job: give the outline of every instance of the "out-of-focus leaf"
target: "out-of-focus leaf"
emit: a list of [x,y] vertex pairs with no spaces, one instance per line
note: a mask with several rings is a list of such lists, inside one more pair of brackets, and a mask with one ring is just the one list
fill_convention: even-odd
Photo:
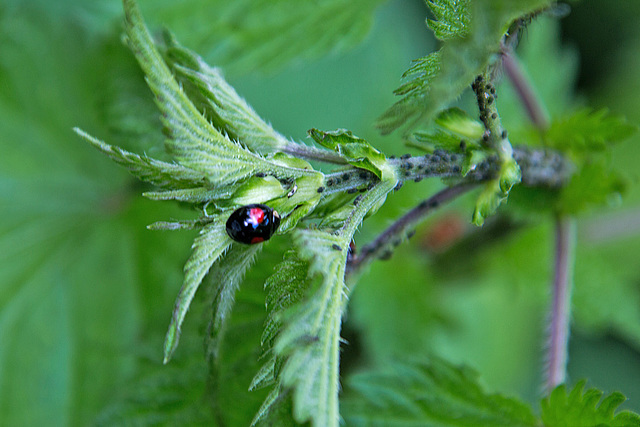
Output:
[[[511,23],[516,19],[543,9],[553,3],[548,0],[530,0],[515,2],[507,0],[480,0],[471,3],[471,20],[468,25],[468,34],[464,37],[455,37],[444,42],[443,46],[438,53],[433,53],[417,63],[404,74],[411,79],[396,92],[404,97],[386,111],[378,120],[378,127],[384,135],[404,126],[411,128],[422,122],[428,121],[440,110],[450,105],[493,60],[495,55],[500,51],[500,41]],[[453,15],[458,2],[443,2],[437,2],[443,9],[442,14]],[[463,33],[456,31],[456,36]]]
[[298,59],[312,59],[330,52],[343,51],[361,41],[371,28],[374,12],[382,0],[367,1],[325,0],[312,2],[291,0],[261,1],[242,0],[230,2],[222,0],[188,0],[179,4],[165,0],[147,2],[144,12],[176,32],[187,45],[194,46],[208,58],[215,58],[216,62],[234,70],[248,71],[257,68],[272,70]]
[[552,147],[562,151],[580,152],[595,152],[602,151],[610,144],[619,142],[628,138],[638,130],[637,126],[633,126],[622,117],[609,114],[605,108],[595,112],[586,108],[578,111],[569,116],[553,121],[549,129],[544,132],[544,142]]
[[604,392],[594,388],[583,390],[587,381],[581,381],[568,393],[566,387],[562,385],[554,389],[548,397],[542,401],[542,410],[541,417],[545,426],[555,427],[575,425],[580,426],[640,426],[640,416],[628,411],[615,412],[626,399],[620,392],[613,392],[602,399]]
[[344,415],[348,425],[359,426],[407,426],[412,425],[437,426],[538,426],[538,421],[528,406],[515,399],[485,392],[479,384],[477,373],[468,368],[454,366],[440,359],[433,358],[428,361],[396,362],[384,369],[356,374],[349,379],[345,398],[343,399]]
[[470,13],[470,0],[430,0],[427,3],[433,14],[435,19],[431,19],[427,20],[427,24],[435,34],[436,38],[443,41],[459,37],[463,38],[469,33]]
[[[150,245],[142,256],[137,246],[151,243],[136,231],[148,220],[132,201],[128,178],[82,143],[70,129],[79,124],[97,129],[95,109],[98,94],[87,76],[104,71],[97,68],[99,52],[90,34],[67,18],[58,23],[49,15],[33,10],[22,2],[16,7],[0,6],[0,38],[2,42],[0,94],[0,148],[0,275],[0,393],[0,425],[89,425],[113,390],[125,382],[135,368],[132,350],[144,336],[144,324],[153,313],[153,304],[166,302],[162,281],[153,283],[156,289],[153,303],[141,303],[143,290],[151,278],[172,277],[173,264],[166,257],[172,250],[171,244],[180,245],[180,240],[171,239],[164,244]],[[155,276],[136,260],[148,257],[162,261],[156,266],[160,276]],[[169,216],[176,214],[175,207],[165,207],[162,212]]]

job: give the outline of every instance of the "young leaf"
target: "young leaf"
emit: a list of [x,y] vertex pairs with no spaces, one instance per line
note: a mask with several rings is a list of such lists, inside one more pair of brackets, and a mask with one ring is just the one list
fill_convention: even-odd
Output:
[[[407,143],[410,145],[428,152],[432,152],[438,148],[450,151],[465,152],[470,149],[476,149],[480,147],[479,141],[485,131],[482,123],[472,118],[465,112],[457,107],[453,107],[441,112],[434,121],[435,125],[435,130],[429,132],[425,131],[417,131],[412,134],[412,139]],[[470,150],[468,154],[472,154]]]
[[173,36],[165,32],[164,41],[166,45],[164,53],[169,65],[175,72],[177,77],[184,87],[193,87],[198,93],[192,96],[199,95],[199,102],[204,108],[207,115],[217,128],[224,130],[230,138],[241,141],[245,146],[258,153],[265,154],[281,150],[288,142],[285,137],[274,130],[270,125],[260,118],[250,105],[242,98],[236,92],[224,79],[220,69],[209,66],[201,57],[180,45]]
[[[500,51],[500,42],[509,26],[514,20],[543,9],[553,3],[549,0],[526,0],[515,2],[508,0],[479,0],[471,3],[470,20],[467,26],[463,18],[460,22],[462,30],[455,30],[455,38],[447,38],[439,52],[431,54],[410,68],[405,74],[415,76],[395,92],[403,97],[379,118],[377,125],[383,134],[389,133],[407,124],[408,128],[414,127],[418,122],[428,121],[440,110],[451,104],[471,83],[476,76],[482,74],[495,58],[495,54]],[[457,6],[463,7],[461,2],[443,0],[435,2],[440,8],[438,13],[442,16],[455,16]],[[458,37],[465,32],[466,27],[465,37]]]
[[310,261],[309,275],[320,274],[323,281],[304,302],[296,306],[284,329],[280,334],[275,344],[275,353],[287,358],[280,375],[283,386],[294,387],[294,418],[299,422],[313,420],[313,425],[324,426],[337,426],[339,418],[338,403],[339,379],[339,349],[342,312],[346,300],[347,290],[344,283],[344,273],[347,249],[343,238],[326,232],[307,230],[303,230],[296,233],[296,240],[302,248],[303,255]]
[[134,0],[124,0],[127,38],[128,42],[147,78],[148,85],[156,97],[157,104],[163,114],[163,122],[170,138],[166,142],[167,149],[182,165],[199,172],[217,185],[230,184],[252,175],[256,170],[271,173],[281,177],[297,177],[314,172],[278,167],[235,143],[215,129],[197,109],[183,91],[158,52],[144,23]]
[[485,184],[485,188],[476,201],[476,205],[473,214],[472,220],[475,225],[481,226],[486,218],[494,213],[503,201],[505,201],[512,187],[520,182],[521,178],[521,172],[518,164],[515,160],[511,159],[504,162],[501,166],[498,177]]
[[631,125],[622,117],[609,114],[606,109],[595,111],[584,108],[567,117],[552,121],[549,129],[545,132],[544,140],[547,145],[562,151],[570,151],[576,153],[603,151],[609,144],[619,142],[628,138],[638,130],[637,126]]
[[464,111],[456,107],[452,107],[440,113],[435,120],[436,125],[447,131],[457,135],[461,138],[476,140],[482,137],[484,130],[482,123],[477,120],[472,118]]
[[220,335],[224,333],[224,327],[233,307],[236,292],[239,287],[246,272],[254,261],[256,256],[262,248],[262,245],[241,245],[235,244],[227,253],[222,260],[215,265],[211,274],[212,286],[210,290],[214,295],[212,306],[213,314],[211,319],[208,333],[207,346],[209,356],[216,359],[219,351]]
[[307,132],[317,143],[327,148],[334,150],[346,158],[348,163],[359,168],[367,170],[373,173],[379,178],[381,178],[386,162],[386,158],[383,154],[368,143],[367,141],[352,134],[352,132],[344,129],[340,129],[335,131],[324,132],[316,129],[312,129]]
[[309,261],[309,277],[320,277],[321,281],[303,301],[292,308],[286,317],[286,324],[276,339],[274,350],[277,356],[286,358],[278,377],[282,387],[293,388],[294,418],[299,422],[311,421],[316,426],[339,426],[338,400],[339,384],[339,349],[342,314],[348,295],[344,280],[345,267],[349,244],[365,215],[377,206],[396,185],[396,179],[388,179],[381,182],[366,193],[337,232],[314,230],[298,230],[294,237],[304,259]]
[[235,0],[231,2],[223,0],[190,0],[187,4],[164,1],[149,11],[161,22],[177,31],[182,37],[189,36],[189,46],[195,46],[201,51],[208,50],[205,57],[215,57],[218,63],[225,63],[225,68],[245,73],[250,70],[262,70],[271,71],[293,61],[313,59],[331,52],[344,51],[362,40],[368,34],[373,22],[376,8],[381,4],[381,0],[362,1],[322,0],[311,2],[292,0],[275,0],[263,3],[249,0]]
[[436,357],[428,360],[397,362],[382,369],[356,374],[348,379],[343,404],[343,415],[348,426],[402,426],[413,425],[484,426],[535,426],[540,425],[528,406],[519,401],[496,394],[488,394],[479,385],[477,373],[468,368],[455,366]]
[[203,228],[193,244],[193,252],[184,268],[185,276],[183,285],[176,300],[172,318],[166,337],[164,347],[164,364],[168,363],[173,353],[177,347],[180,336],[180,328],[190,304],[203,279],[213,264],[226,250],[231,244],[231,239],[226,235],[224,221],[218,216],[213,222]]
[[548,397],[541,402],[541,417],[544,425],[549,427],[573,425],[580,426],[594,426],[598,425],[615,426],[640,426],[640,416],[628,411],[616,412],[616,410],[626,399],[620,392],[612,392],[601,401],[604,393],[594,388],[584,390],[586,381],[582,380],[568,393],[565,385],[561,385],[554,389]]
[[434,34],[438,39],[444,41],[455,38],[464,38],[468,34],[470,19],[470,0],[431,0],[426,2],[431,10],[435,18],[434,20],[428,19],[427,24]]
[[171,163],[164,162],[144,156],[137,155],[115,146],[110,145],[90,135],[78,128],[74,128],[74,131],[96,148],[108,156],[117,163],[123,166],[133,175],[142,180],[164,188],[178,188],[197,187],[207,182],[203,174],[183,166]]
[[261,339],[264,355],[268,360],[254,377],[250,386],[250,390],[256,389],[270,385],[274,385],[270,393],[253,420],[252,426],[272,412],[273,405],[280,400],[283,389],[281,380],[278,376],[284,358],[275,356],[273,348],[276,338],[282,328],[288,309],[300,301],[309,287],[311,282],[308,276],[309,263],[299,258],[294,251],[290,251],[285,254],[283,261],[274,268],[275,272],[265,281],[265,287],[267,291],[266,306],[269,311]]

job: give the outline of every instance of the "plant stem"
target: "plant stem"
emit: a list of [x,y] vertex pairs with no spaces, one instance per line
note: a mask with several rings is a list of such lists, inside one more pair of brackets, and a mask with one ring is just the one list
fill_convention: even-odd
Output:
[[513,85],[516,92],[525,108],[528,115],[533,124],[540,130],[544,130],[548,128],[549,124],[549,119],[546,112],[535,93],[532,86],[526,77],[517,59],[513,54],[512,50],[504,44],[502,46],[502,62],[505,73]]
[[573,218],[566,216],[557,216],[555,222],[555,258],[552,301],[547,360],[547,375],[545,387],[548,393],[565,380],[568,349],[570,314],[570,303],[572,287],[572,273],[574,261],[575,224]]
[[351,274],[356,272],[376,258],[384,257],[391,254],[391,249],[405,239],[413,228],[435,209],[443,204],[452,200],[462,195],[476,187],[477,183],[462,183],[457,185],[445,188],[431,197],[425,200],[401,217],[371,242],[363,247],[359,255],[354,255],[347,265],[347,274]]
[[313,160],[328,163],[339,164],[343,165],[347,163],[340,155],[332,151],[317,148],[299,143],[287,142],[284,146],[280,147],[280,150],[293,156],[307,160]]

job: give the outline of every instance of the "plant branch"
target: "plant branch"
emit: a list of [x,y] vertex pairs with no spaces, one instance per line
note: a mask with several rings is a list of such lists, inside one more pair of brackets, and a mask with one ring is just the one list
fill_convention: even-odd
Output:
[[[463,155],[442,150],[437,150],[433,153],[422,156],[403,156],[399,159],[393,158],[388,159],[389,165],[395,169],[400,182],[409,181],[417,182],[427,178],[448,178],[457,179],[466,183],[478,183],[487,181],[496,177],[500,169],[500,163],[497,156],[490,156],[484,161],[478,164],[476,168],[463,177],[462,172],[465,160]],[[513,150],[513,157],[520,167],[522,174],[522,184],[528,186],[538,186],[550,188],[559,188],[566,183],[573,172],[573,167],[569,160],[557,151],[515,146]],[[349,192],[354,193],[367,191],[377,179],[373,173],[361,169],[353,168],[352,169],[326,174],[323,194],[330,194],[338,192]]]
[[347,163],[342,156],[332,151],[321,149],[315,147],[289,141],[279,148],[283,152],[299,158],[302,158],[306,160],[313,160],[328,163],[343,165]]
[[540,130],[544,130],[548,128],[549,124],[549,117],[535,93],[532,86],[526,77],[517,59],[513,54],[512,49],[505,44],[502,45],[502,62],[505,73],[511,82],[527,113],[533,124]]
[[413,228],[438,207],[464,194],[477,186],[475,183],[462,183],[454,186],[445,188],[431,197],[425,200],[401,217],[371,242],[363,247],[360,254],[353,256],[347,264],[347,274],[351,274],[355,273],[375,259],[380,258],[384,258],[391,254],[391,249],[396,246],[403,240],[408,238]]
[[558,385],[564,382],[566,377],[566,368],[568,349],[570,314],[570,302],[572,287],[572,274],[574,257],[575,224],[573,218],[565,216],[557,216],[555,223],[555,260],[553,284],[553,289],[547,359],[547,375],[545,387],[548,393]]

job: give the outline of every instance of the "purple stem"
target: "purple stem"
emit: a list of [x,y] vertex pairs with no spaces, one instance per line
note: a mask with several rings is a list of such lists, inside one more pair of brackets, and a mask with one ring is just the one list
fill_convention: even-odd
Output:
[[444,189],[419,204],[396,221],[371,242],[364,246],[358,255],[353,257],[347,264],[347,273],[351,274],[357,271],[370,262],[390,250],[389,248],[393,246],[393,242],[397,241],[407,235],[408,230],[414,227],[428,215],[438,207],[445,203],[454,199],[477,187],[478,183],[461,183]]
[[530,119],[538,129],[543,130],[547,129],[549,125],[549,120],[547,114],[538,99],[530,83],[526,77],[519,63],[508,46],[502,45],[502,59],[504,71],[513,85],[519,97],[525,108]]
[[575,226],[573,218],[566,216],[557,216],[555,223],[555,258],[551,315],[547,361],[547,375],[545,387],[547,392],[553,390],[556,386],[565,382],[568,351],[570,304],[572,285],[572,273],[574,261],[574,253],[573,249],[575,236]]

